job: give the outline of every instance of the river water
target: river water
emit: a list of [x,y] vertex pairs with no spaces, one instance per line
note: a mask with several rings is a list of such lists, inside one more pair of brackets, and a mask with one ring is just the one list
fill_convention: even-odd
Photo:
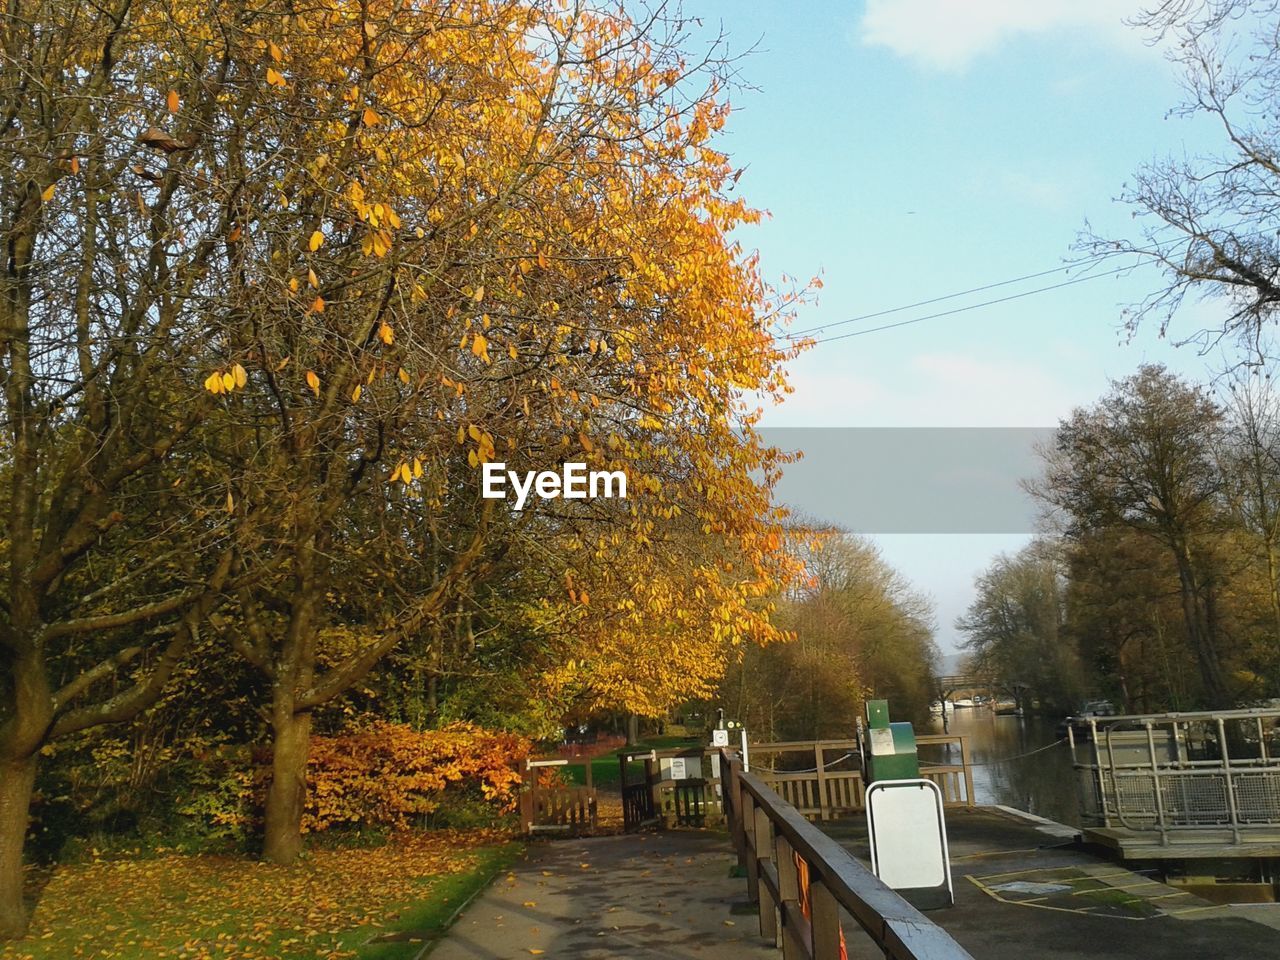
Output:
[[[984,804],[999,803],[1070,825],[1080,825],[1076,786],[1067,743],[1050,746],[1059,739],[1054,721],[1032,717],[996,716],[989,708],[957,709],[948,716],[948,733],[968,735],[973,771],[975,801]],[[942,734],[942,719],[934,717],[928,732]],[[928,759],[928,754],[922,751],[922,759]]]

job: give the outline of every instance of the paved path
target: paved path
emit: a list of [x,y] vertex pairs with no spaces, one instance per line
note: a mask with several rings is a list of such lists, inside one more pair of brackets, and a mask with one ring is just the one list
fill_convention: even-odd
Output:
[[[979,960],[1280,960],[1280,904],[1249,906],[1219,906],[1152,879],[1151,872],[1138,872],[1069,842],[1077,831],[1010,815],[996,808],[948,809],[946,814],[956,906],[926,913]],[[863,860],[870,858],[864,820],[851,818],[818,825]],[[863,936],[846,922],[845,930],[852,949]]]
[[603,960],[607,958],[698,958],[702,960],[777,960],[778,954],[759,938],[756,913],[746,911],[746,880],[729,876],[735,862],[727,836],[718,831],[660,833],[532,843],[527,856],[471,905],[429,955],[431,960],[513,960],[536,955],[552,960]]

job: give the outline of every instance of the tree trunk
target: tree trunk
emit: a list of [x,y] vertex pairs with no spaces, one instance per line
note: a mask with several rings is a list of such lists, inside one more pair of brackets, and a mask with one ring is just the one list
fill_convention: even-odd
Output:
[[23,853],[37,764],[37,755],[33,754],[19,760],[0,760],[0,941],[18,938],[26,932],[27,916],[23,896]]
[[628,716],[626,737],[628,746],[632,746],[638,743],[639,739],[639,716],[633,713]]
[[295,861],[302,850],[302,821],[306,798],[306,780],[311,722],[311,712],[294,712],[292,697],[279,692],[273,717],[272,776],[266,803],[263,857],[269,862],[286,865]]
[[1219,708],[1230,706],[1227,702],[1227,688],[1212,631],[1209,626],[1190,559],[1185,550],[1178,550],[1176,557],[1179,574],[1182,605],[1187,634],[1197,660],[1209,706]]

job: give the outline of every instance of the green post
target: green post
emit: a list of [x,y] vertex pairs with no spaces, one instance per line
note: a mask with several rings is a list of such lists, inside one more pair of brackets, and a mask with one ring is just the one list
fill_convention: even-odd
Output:
[[908,722],[890,722],[887,700],[873,700],[866,703],[867,726],[864,747],[867,762],[868,784],[883,780],[895,780],[918,779],[920,775],[918,754],[912,725]]

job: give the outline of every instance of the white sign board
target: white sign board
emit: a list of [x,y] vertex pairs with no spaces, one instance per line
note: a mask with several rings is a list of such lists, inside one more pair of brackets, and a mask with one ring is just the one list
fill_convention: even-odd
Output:
[[726,729],[712,729],[712,747],[725,747],[729,745],[729,731]]
[[895,748],[892,731],[887,728],[870,728],[868,732],[872,756],[892,756],[895,752]]
[[945,903],[953,901],[941,791],[935,783],[921,779],[875,782],[866,791],[866,811],[871,842],[873,872],[890,888],[900,891],[945,891]]
[[673,757],[670,761],[670,778],[674,780],[680,780],[688,778],[688,774],[686,770],[686,759],[682,757]]

